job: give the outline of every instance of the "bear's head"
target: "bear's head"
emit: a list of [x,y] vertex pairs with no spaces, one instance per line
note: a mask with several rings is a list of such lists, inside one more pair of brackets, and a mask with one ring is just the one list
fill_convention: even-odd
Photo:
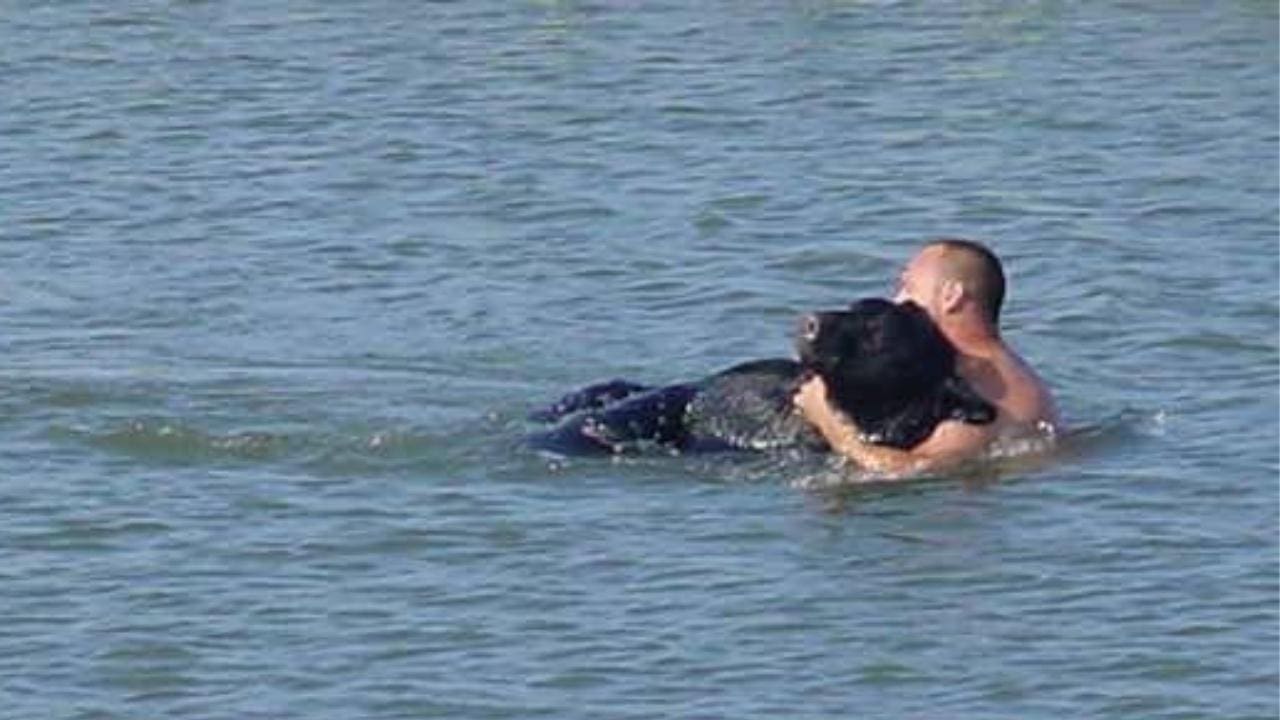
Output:
[[953,419],[980,424],[994,420],[995,408],[975,393],[955,372],[956,352],[921,307],[909,302],[898,304],[881,299],[865,299],[853,303],[847,311],[819,312],[802,317],[796,339],[796,348],[802,367],[823,377],[831,403],[853,419],[868,438],[896,445],[913,444],[926,437],[940,419]]

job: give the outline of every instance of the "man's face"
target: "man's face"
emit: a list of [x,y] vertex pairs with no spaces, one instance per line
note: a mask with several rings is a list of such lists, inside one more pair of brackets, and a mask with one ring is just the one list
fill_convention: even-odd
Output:
[[931,316],[936,317],[938,294],[940,280],[937,254],[938,248],[924,248],[906,266],[900,274],[897,291],[894,298],[895,303],[911,301],[927,311]]

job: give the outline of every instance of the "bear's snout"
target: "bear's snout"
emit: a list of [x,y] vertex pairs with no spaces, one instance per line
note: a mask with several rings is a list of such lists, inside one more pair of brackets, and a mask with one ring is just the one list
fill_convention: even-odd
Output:
[[803,341],[809,343],[815,342],[819,334],[821,326],[821,322],[817,315],[813,314],[806,314],[800,318],[798,330],[798,337]]

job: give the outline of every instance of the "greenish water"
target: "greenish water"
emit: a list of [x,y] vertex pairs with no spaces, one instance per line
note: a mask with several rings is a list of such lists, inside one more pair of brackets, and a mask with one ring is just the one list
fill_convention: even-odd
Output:
[[[1278,708],[1278,389],[1277,11],[1274,3],[726,2],[695,3],[367,2],[5,4],[0,29],[0,385],[0,718],[391,718],[1275,718]],[[666,382],[784,351],[797,314],[888,291],[898,267],[926,237],[980,237],[1002,254],[1012,281],[1005,332],[1053,385],[1074,431],[1051,459],[1006,459],[970,476],[867,489],[837,465],[782,456],[651,457],[553,462],[519,447],[525,411],[585,382],[613,377]]]

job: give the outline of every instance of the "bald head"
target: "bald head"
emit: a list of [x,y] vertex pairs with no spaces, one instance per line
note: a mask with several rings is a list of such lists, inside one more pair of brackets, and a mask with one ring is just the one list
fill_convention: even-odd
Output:
[[925,250],[936,253],[938,273],[941,278],[959,282],[971,296],[993,327],[998,327],[999,318],[1005,294],[1005,279],[1001,263],[994,253],[982,244],[973,241],[960,239],[941,239],[930,243]]

